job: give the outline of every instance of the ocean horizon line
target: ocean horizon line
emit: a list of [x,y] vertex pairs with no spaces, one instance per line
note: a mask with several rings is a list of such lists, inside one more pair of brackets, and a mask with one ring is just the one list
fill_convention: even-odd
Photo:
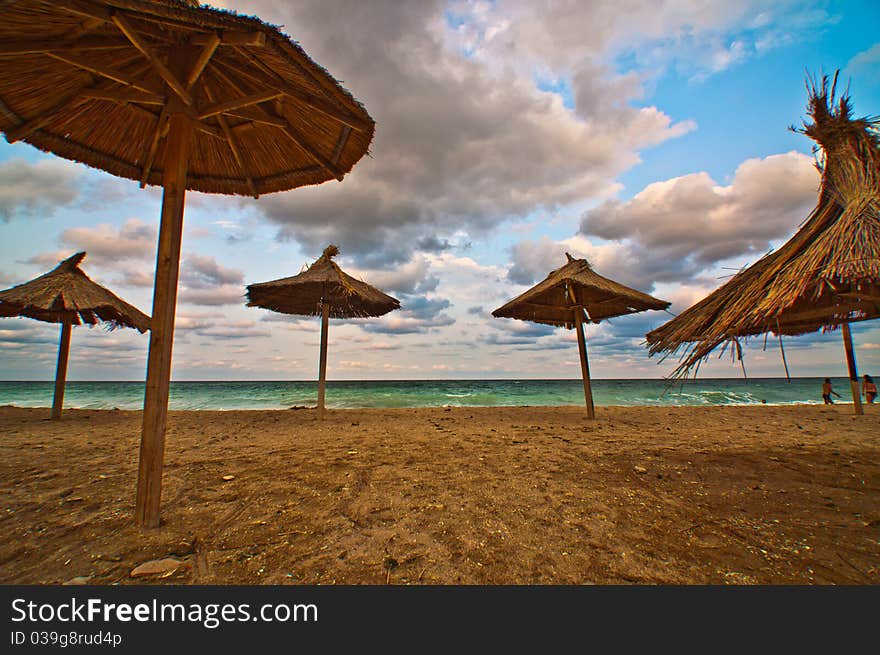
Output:
[[[743,382],[769,380],[783,381],[794,380],[838,379],[849,380],[848,375],[825,375],[777,376],[750,376],[746,379],[741,376],[684,378],[616,377],[591,378],[591,382],[612,381],[631,381],[664,382],[676,385],[683,383],[706,381],[739,381]],[[327,384],[340,382],[355,383],[448,382],[485,382],[544,381],[550,382],[563,381],[582,381],[581,376],[573,377],[523,377],[489,378],[463,377],[459,378],[399,378],[327,379]],[[171,383],[199,384],[206,383],[232,384],[237,383],[251,384],[256,383],[317,383],[317,378],[280,379],[260,378],[251,379],[225,379],[171,380]],[[73,379],[67,378],[66,383],[144,383],[146,378],[126,379]],[[0,383],[8,384],[21,383],[54,383],[54,377],[41,379],[10,379],[0,378]]]

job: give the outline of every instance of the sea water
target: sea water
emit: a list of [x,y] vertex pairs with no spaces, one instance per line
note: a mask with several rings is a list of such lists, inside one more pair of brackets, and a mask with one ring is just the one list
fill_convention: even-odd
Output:
[[[331,381],[327,383],[326,403],[329,408],[371,408],[458,406],[542,406],[579,405],[584,403],[583,385],[580,379],[518,380],[413,380],[391,381]],[[716,379],[706,378],[682,383],[647,379],[601,379],[592,382],[595,405],[693,406],[821,403],[822,378],[792,378]],[[293,407],[312,407],[316,404],[317,384],[312,381],[237,381],[233,382],[171,382],[169,407],[176,410],[286,409]],[[66,384],[65,407],[88,409],[143,409],[144,382],[73,382]],[[24,407],[51,407],[54,382],[0,382],[0,404]],[[843,397],[835,402],[851,402],[848,378],[832,378],[834,389]]]

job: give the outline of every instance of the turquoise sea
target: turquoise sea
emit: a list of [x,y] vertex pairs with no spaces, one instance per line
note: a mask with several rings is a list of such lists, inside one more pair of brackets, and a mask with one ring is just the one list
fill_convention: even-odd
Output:
[[[530,380],[417,380],[395,381],[330,381],[327,388],[327,406],[333,408],[465,406],[540,406],[579,405],[584,402],[582,382],[578,379]],[[794,378],[790,383],[783,378],[758,378],[746,380],[740,379],[704,379],[672,384],[665,380],[621,379],[592,381],[596,405],[732,405],[821,403],[821,378]],[[317,390],[316,382],[241,381],[235,382],[171,382],[170,408],[183,410],[202,409],[284,409],[296,406],[315,406]],[[144,382],[67,382],[64,407],[92,409],[142,409]],[[53,382],[0,382],[0,404],[27,407],[51,407]],[[834,402],[851,402],[849,383],[846,378],[833,378],[834,389],[843,397]]]

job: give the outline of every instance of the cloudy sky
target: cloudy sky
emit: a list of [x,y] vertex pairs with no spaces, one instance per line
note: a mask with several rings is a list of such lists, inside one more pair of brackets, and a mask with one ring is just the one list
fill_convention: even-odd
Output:
[[[244,285],[296,274],[330,242],[340,245],[342,267],[401,299],[402,310],[373,321],[331,324],[329,379],[578,377],[579,369],[573,332],[491,317],[490,312],[565,262],[564,252],[589,258],[598,272],[672,302],[677,314],[791,235],[815,204],[818,180],[808,139],[787,129],[805,118],[805,73],[844,71],[858,115],[880,113],[880,5],[875,0],[758,2],[719,0],[498,0],[494,1],[376,0],[231,0],[217,4],[277,24],[361,100],[378,124],[371,152],[343,181],[250,199],[188,194],[173,371],[175,380],[256,379],[312,379],[317,369],[319,320],[280,316],[244,306]],[[30,280],[73,252],[86,249],[85,271],[149,314],[161,193],[21,145],[0,141],[0,288]],[[588,328],[591,370],[599,378],[664,377],[676,364],[647,357],[643,335],[672,316],[650,311]],[[74,330],[69,379],[142,380],[148,339],[131,331]],[[58,328],[25,319],[0,321],[0,379],[52,379]],[[786,351],[794,375],[841,375],[845,373],[839,332],[788,339]],[[853,329],[861,370],[880,374],[880,327],[869,322]],[[746,366],[751,376],[783,374],[778,351],[757,340],[746,351]],[[703,376],[740,375],[727,357],[702,367]]]

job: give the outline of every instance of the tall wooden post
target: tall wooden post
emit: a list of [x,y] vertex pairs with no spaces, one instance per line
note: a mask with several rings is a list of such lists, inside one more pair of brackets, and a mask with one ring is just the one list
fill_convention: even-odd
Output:
[[69,320],[65,320],[62,324],[60,339],[55,382],[53,405],[51,419],[60,419],[62,412],[65,389],[72,324]]
[[[156,268],[150,340],[135,514],[136,524],[145,527],[158,527],[160,518],[161,488],[173,341],[188,160],[193,127],[190,118],[179,108],[170,115],[164,164],[164,189]],[[177,99],[171,98],[169,105]]]
[[587,413],[589,419],[595,419],[595,412],[592,393],[586,346],[584,325],[583,324],[583,309],[578,306],[575,310],[575,320],[582,375]]
[[785,372],[787,380],[790,384],[791,378],[788,367],[781,334],[778,334],[778,340]]
[[321,336],[319,366],[319,374],[318,397],[317,405],[319,416],[323,416],[325,409],[326,368],[327,364],[328,333],[330,308],[329,303],[325,302],[322,305],[322,317]]
[[842,327],[844,345],[845,349],[849,376],[854,406],[854,410],[857,415],[862,415],[864,412],[861,400],[855,357],[850,328],[848,323],[844,323]]
[[784,349],[781,329],[779,324],[779,320],[777,318],[777,334],[783,363],[787,380],[790,384],[791,380]]

